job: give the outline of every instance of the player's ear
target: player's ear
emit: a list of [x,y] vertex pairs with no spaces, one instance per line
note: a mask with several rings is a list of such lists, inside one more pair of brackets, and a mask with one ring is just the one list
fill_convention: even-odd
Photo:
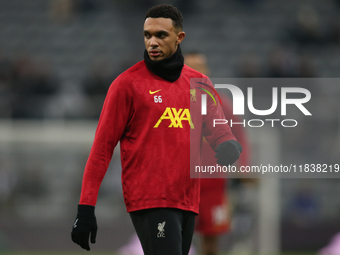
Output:
[[181,31],[177,33],[177,37],[176,44],[180,44],[183,40],[185,37],[185,32],[183,31]]

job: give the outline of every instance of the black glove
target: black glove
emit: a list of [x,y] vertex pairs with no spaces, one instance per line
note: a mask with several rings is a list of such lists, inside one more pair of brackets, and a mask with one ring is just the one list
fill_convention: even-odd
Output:
[[86,205],[78,205],[78,212],[74,223],[73,226],[71,234],[72,240],[75,243],[81,246],[83,249],[90,250],[89,241],[90,233],[91,235],[91,243],[95,243],[96,241],[97,225],[96,218],[94,212],[95,208],[94,206]]
[[217,158],[217,163],[223,166],[227,166],[231,165],[239,158],[240,154],[242,151],[242,146],[237,141],[233,140],[229,140],[222,143],[217,146],[215,158]]

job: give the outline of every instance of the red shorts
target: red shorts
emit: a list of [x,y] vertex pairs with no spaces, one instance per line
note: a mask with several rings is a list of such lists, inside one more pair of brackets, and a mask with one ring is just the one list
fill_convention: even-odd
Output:
[[201,179],[201,196],[200,201],[199,214],[196,218],[196,224],[195,229],[199,232],[204,235],[218,235],[223,233],[229,231],[230,225],[230,212],[228,204],[228,200],[226,194],[226,179]]

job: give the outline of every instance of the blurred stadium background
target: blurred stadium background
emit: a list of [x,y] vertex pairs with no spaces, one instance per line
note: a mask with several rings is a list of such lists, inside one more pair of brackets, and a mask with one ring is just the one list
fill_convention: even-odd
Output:
[[[109,85],[116,76],[137,61],[142,60],[144,47],[142,33],[142,25],[145,12],[152,5],[161,2],[149,0],[0,0],[0,253],[15,252],[76,252],[80,249],[70,241],[71,225],[75,217],[83,170],[90,149],[102,103]],[[182,46],[183,51],[199,51],[207,55],[212,77],[239,77],[243,78],[266,77],[281,78],[285,77],[338,78],[340,69],[340,1],[332,0],[174,0],[168,2],[177,6],[184,13],[184,30],[188,34]],[[221,245],[223,252],[238,254],[268,254],[294,252],[317,254],[340,229],[340,179],[280,179],[273,183],[262,179],[256,186],[233,181],[230,186],[234,215],[231,233],[223,237]],[[313,110],[319,112],[318,116],[301,121],[294,131],[277,128],[266,130],[261,135],[248,133],[254,149],[253,158],[254,163],[265,157],[277,163],[339,163],[340,147],[339,111],[340,86],[311,87],[314,104]],[[129,240],[133,230],[123,202],[120,181],[119,153],[117,149],[101,189],[96,211],[99,225],[97,243],[92,250],[114,253]],[[271,141],[270,146],[262,143],[263,138]],[[258,93],[266,95],[259,87]]]

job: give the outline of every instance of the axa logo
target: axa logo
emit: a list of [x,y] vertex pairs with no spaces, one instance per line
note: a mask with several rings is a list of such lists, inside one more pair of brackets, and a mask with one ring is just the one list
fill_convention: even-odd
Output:
[[154,126],[154,128],[158,128],[160,124],[164,121],[170,122],[171,123],[167,126],[170,128],[183,128],[183,124],[182,122],[186,121],[190,125],[191,129],[194,129],[194,126],[191,120],[190,112],[189,109],[185,108],[180,108],[177,110],[176,108],[166,107],[166,108],[162,115]]

